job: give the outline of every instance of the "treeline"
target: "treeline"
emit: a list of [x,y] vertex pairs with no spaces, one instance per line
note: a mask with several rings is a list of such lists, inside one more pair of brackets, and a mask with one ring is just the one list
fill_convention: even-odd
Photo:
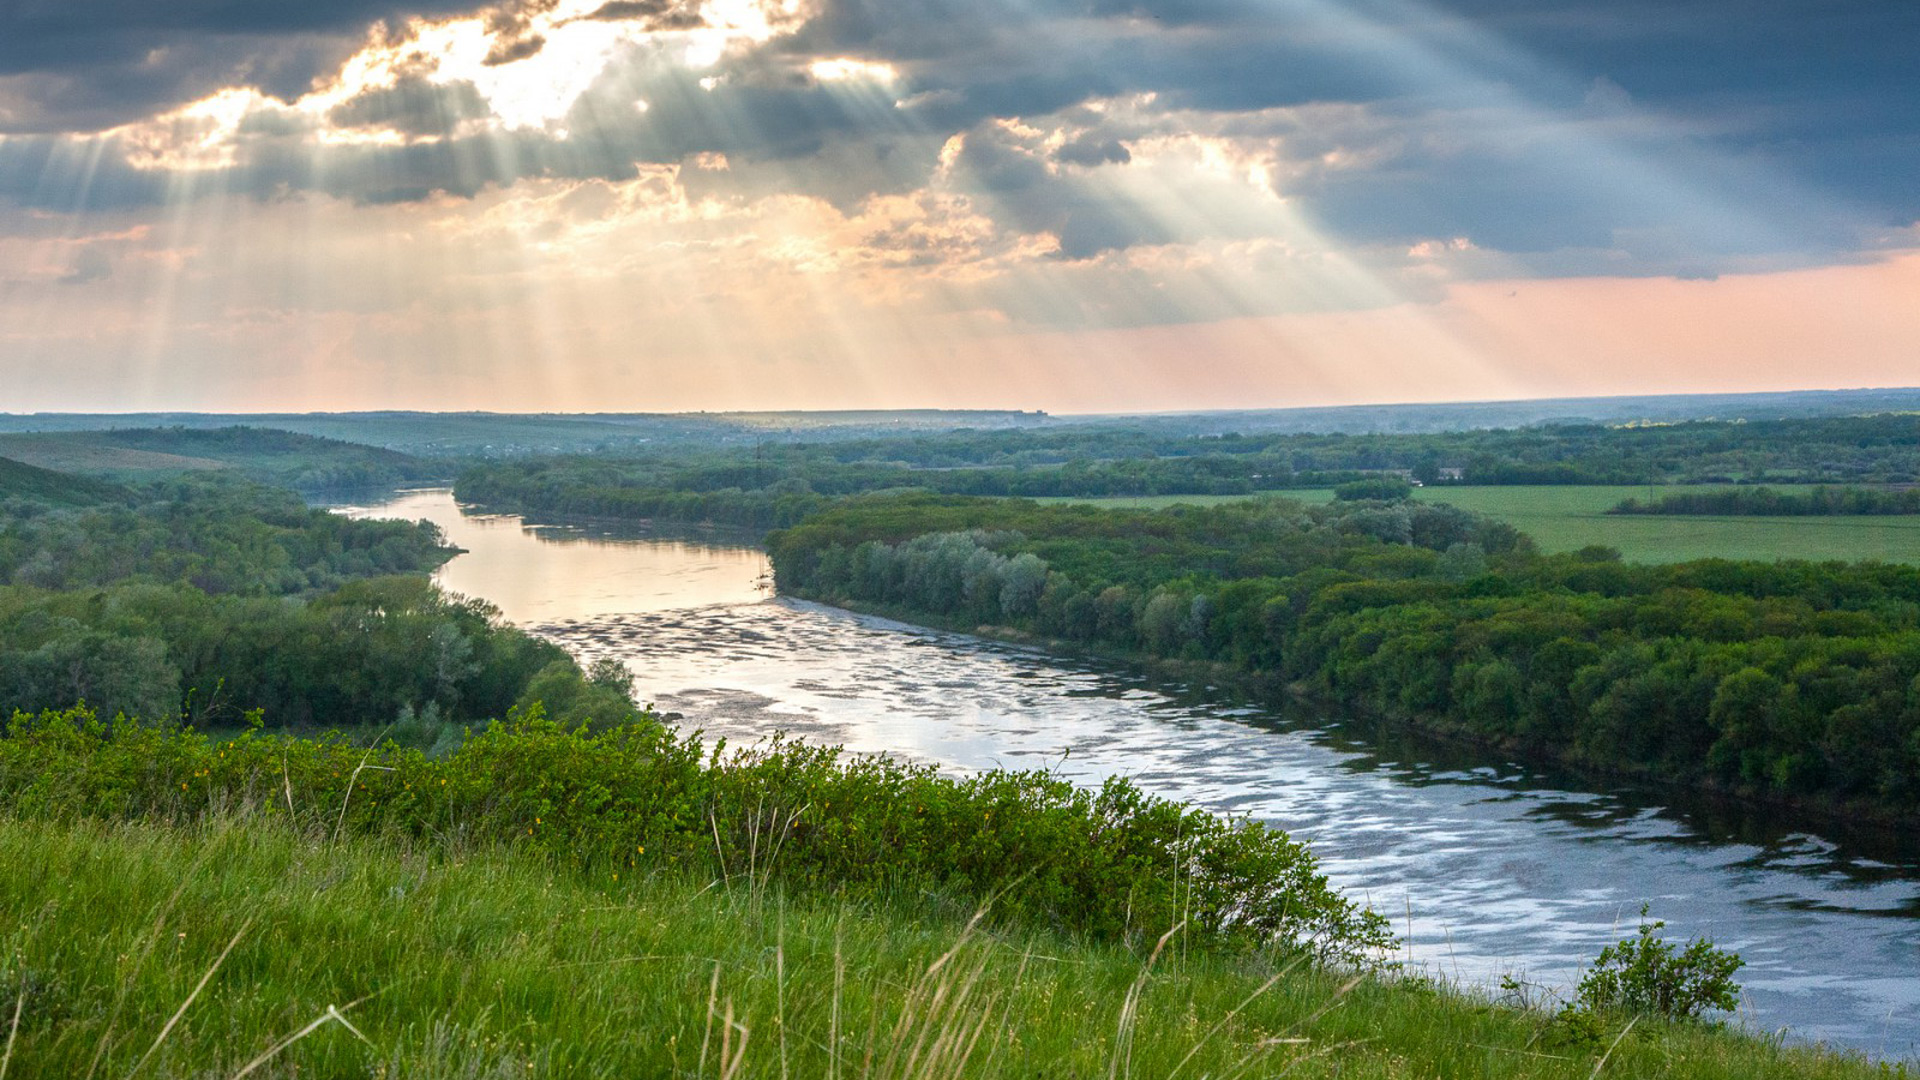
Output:
[[461,473],[453,492],[460,502],[530,515],[582,516],[722,525],[763,531],[793,525],[828,505],[832,498],[814,493],[803,484],[778,482],[759,488],[721,487],[704,491],[645,485],[626,481],[617,468],[587,460],[562,459],[551,463],[502,463],[472,467]]
[[853,440],[813,446],[765,445],[733,452],[735,459],[764,469],[830,462],[892,464],[916,469],[1033,468],[1083,463],[1203,459],[1205,476],[1269,481],[1271,486],[1331,486],[1331,482],[1307,484],[1300,477],[1346,472],[1403,472],[1424,483],[1518,484],[1567,483],[1591,484],[1760,482],[1897,483],[1920,481],[1920,415],[1885,415],[1745,421],[1700,421],[1646,427],[1556,422],[1518,428],[1370,434],[1240,433],[1228,428],[1208,435],[1165,429],[1146,419],[1117,419],[1107,424],[1033,430],[976,431],[880,440]]
[[1368,479],[1362,470],[1246,475],[1245,462],[1217,457],[1076,461],[1052,467],[911,468],[897,463],[845,463],[810,458],[784,461],[723,457],[619,461],[596,457],[486,463],[465,469],[454,486],[460,501],[526,514],[651,519],[734,526],[763,530],[788,527],[850,495],[909,491],[987,497],[1100,497],[1176,495],[1241,495],[1302,485],[1321,486]]
[[87,507],[63,508],[21,499],[0,503],[0,584],[64,589],[124,582],[186,582],[210,594],[289,595],[328,589],[354,578],[434,569],[453,554],[433,526],[403,522],[357,521],[307,507],[295,494],[215,474],[199,474],[127,489],[103,489]]
[[854,500],[768,539],[779,587],[797,596],[869,606],[956,626],[993,625],[1135,655],[1227,666],[1248,686],[1273,695],[1293,690],[1540,761],[1791,801],[1856,805],[1883,816],[1911,818],[1920,808],[1920,569],[1876,564],[1707,562],[1631,567],[1606,548],[1548,558],[1507,527],[1445,506],[1355,502],[1315,508],[1277,500],[1152,512],[913,497]]
[[1370,481],[1489,485],[1780,482],[1908,482],[1920,480],[1920,416],[1880,416],[1740,423],[1704,422],[1642,428],[1561,425],[1515,430],[1403,435],[1184,435],[1104,427],[952,433],[898,439],[778,444],[718,451],[560,457],[477,464],[463,472],[454,489],[461,500],[531,514],[651,518],[767,529],[789,526],[845,496],[907,490],[986,497],[1075,498],[1248,494]]
[[1702,421],[1653,426],[1552,423],[1520,428],[1372,434],[1183,433],[1158,429],[1146,421],[1118,420],[1099,426],[947,434],[802,446],[767,445],[734,452],[734,458],[767,468],[828,462],[893,464],[918,469],[1004,468],[1033,469],[1084,462],[1204,460],[1204,476],[1260,480],[1259,489],[1332,485],[1331,474],[1399,472],[1424,483],[1521,484],[1748,483],[1903,483],[1920,481],[1920,415],[1882,415],[1740,422]]
[[1612,514],[1671,515],[1779,516],[1920,515],[1920,488],[1896,489],[1820,486],[1806,492],[1784,492],[1765,487],[1670,493],[1648,503],[1629,498],[1607,512]]
[[305,507],[290,493],[217,477],[202,476],[134,488],[123,502],[67,510],[16,500],[0,505],[0,710],[61,708],[83,700],[104,714],[156,719],[183,716],[200,725],[231,726],[259,708],[275,723],[296,726],[397,725],[401,738],[428,745],[454,737],[464,723],[499,717],[539,699],[565,718],[618,720],[630,710],[624,673],[613,666],[585,676],[563,650],[502,623],[490,605],[441,594],[425,576],[453,553],[431,524],[354,520]]

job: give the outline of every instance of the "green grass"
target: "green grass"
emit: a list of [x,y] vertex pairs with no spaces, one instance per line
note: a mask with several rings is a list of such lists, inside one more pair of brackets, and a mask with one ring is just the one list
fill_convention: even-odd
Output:
[[[1608,515],[1604,512],[1630,496],[1645,501],[1671,492],[1709,489],[1668,486],[1489,486],[1424,488],[1414,496],[1426,501],[1445,502],[1505,520],[1530,536],[1547,552],[1571,551],[1594,544],[1616,547],[1630,562],[1667,563],[1710,557],[1745,559],[1876,560],[1920,565],[1920,517],[1882,516],[1791,518]],[[1135,498],[1038,500],[1050,502],[1087,502],[1105,506],[1159,508],[1177,504],[1209,505],[1242,499],[1248,496],[1159,496]],[[1330,491],[1296,491],[1276,494],[1309,502],[1329,501]]]
[[988,931],[903,894],[858,905],[666,872],[634,876],[561,867],[526,849],[357,838],[342,841],[254,816],[214,816],[191,826],[0,819],[0,1027],[8,1030],[0,1072],[17,1077],[236,1077],[257,1061],[252,1077],[987,1077],[1507,1077],[1840,1078],[1909,1075],[1858,1060],[1692,1027],[1613,1021],[1576,1038],[1546,1017],[1385,976],[1360,979],[1257,955],[1169,950],[1158,956],[1017,927]]

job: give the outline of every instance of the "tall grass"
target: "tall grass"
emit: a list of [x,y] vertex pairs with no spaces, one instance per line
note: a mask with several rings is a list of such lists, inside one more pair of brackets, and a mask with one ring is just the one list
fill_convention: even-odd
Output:
[[428,838],[333,836],[255,812],[203,815],[189,824],[0,818],[0,1023],[12,1018],[0,1070],[12,1078],[641,1077],[891,1080],[914,1078],[1486,1077],[1852,1078],[1887,1074],[1860,1061],[1686,1026],[1620,1025],[1599,1042],[1569,1042],[1548,1019],[1389,977],[1334,972],[1293,953],[1177,948],[1171,935],[1136,949],[963,915],[930,915],[911,891],[841,900],[666,869],[575,868],[521,844],[448,844]]

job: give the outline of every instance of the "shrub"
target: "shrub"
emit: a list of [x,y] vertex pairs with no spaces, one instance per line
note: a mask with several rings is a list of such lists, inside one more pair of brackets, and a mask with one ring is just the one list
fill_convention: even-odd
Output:
[[990,901],[993,916],[1105,940],[1150,941],[1181,922],[1195,939],[1228,946],[1280,944],[1343,963],[1371,963],[1393,945],[1386,920],[1334,892],[1308,850],[1278,830],[1150,796],[1120,778],[1092,791],[1045,772],[989,771],[958,780],[921,767],[776,738],[732,753],[640,713],[635,722],[599,730],[557,723],[536,707],[475,734],[442,759],[393,742],[368,750],[337,736],[306,740],[256,731],[220,743],[192,730],[100,721],[84,709],[14,716],[0,739],[0,810],[25,818],[109,818],[185,822],[249,807],[325,833],[397,836],[417,842],[509,843],[575,866],[622,871],[690,871],[732,881],[876,897],[903,890],[932,894],[970,908]]
[[1637,935],[1603,950],[1577,988],[1574,1008],[1588,1013],[1610,1011],[1650,1014],[1667,1019],[1694,1019],[1707,1009],[1731,1011],[1737,1006],[1739,988],[1732,975],[1745,963],[1737,954],[1716,947],[1704,938],[1691,941],[1683,949],[1655,935],[1666,923],[1646,920],[1648,908],[1643,905]]

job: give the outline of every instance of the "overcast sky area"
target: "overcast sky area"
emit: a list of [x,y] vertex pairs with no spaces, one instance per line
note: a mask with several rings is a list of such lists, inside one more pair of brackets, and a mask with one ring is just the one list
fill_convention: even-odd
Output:
[[5,0],[0,5],[0,410],[657,410],[946,406],[1118,411],[1920,384],[1920,3],[1907,0],[615,0]]

